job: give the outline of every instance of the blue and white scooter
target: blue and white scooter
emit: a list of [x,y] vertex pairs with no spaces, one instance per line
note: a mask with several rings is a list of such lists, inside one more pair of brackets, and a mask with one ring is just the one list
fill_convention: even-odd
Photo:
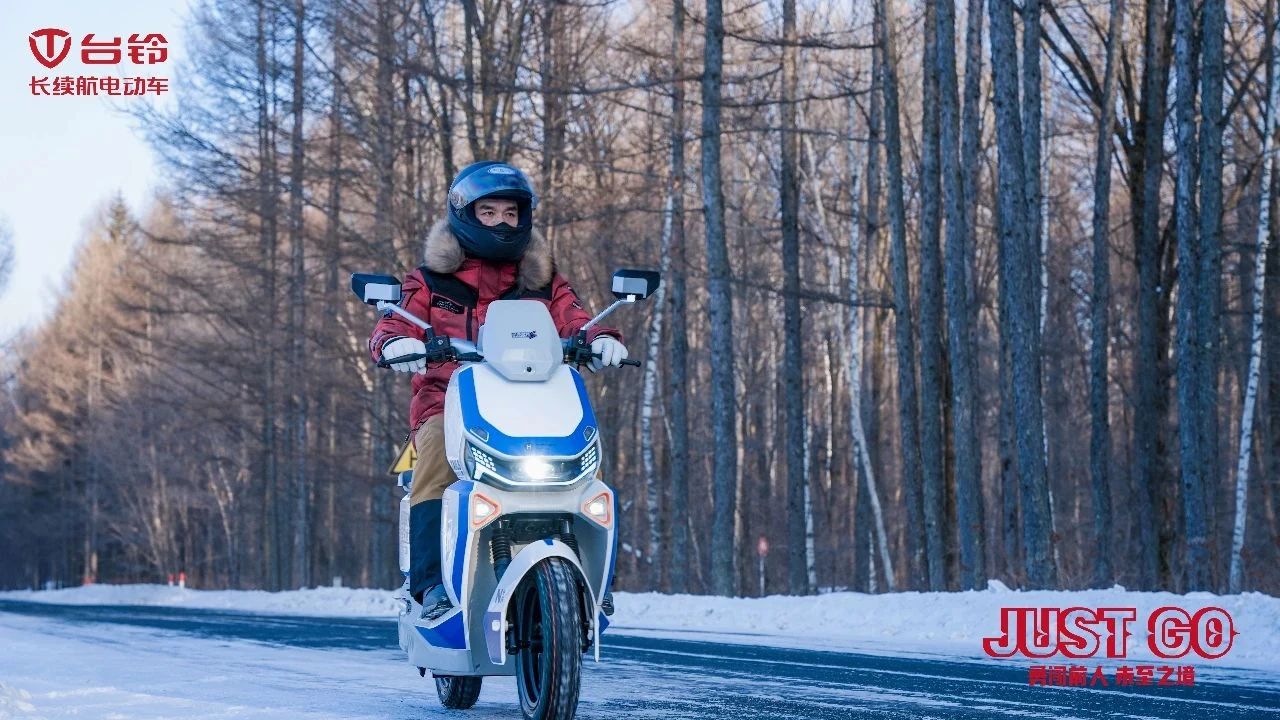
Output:
[[[613,276],[612,290],[617,300],[571,339],[561,340],[547,307],[537,300],[494,301],[475,344],[435,335],[428,324],[400,307],[400,282],[390,275],[353,274],[351,287],[358,297],[385,313],[398,313],[424,330],[428,362],[459,361],[446,392],[444,422],[447,459],[458,478],[443,494],[441,540],[444,587],[455,608],[435,620],[425,620],[405,586],[400,589],[399,642],[412,665],[433,675],[440,700],[448,708],[467,709],[476,703],[484,676],[515,675],[523,715],[531,720],[568,720],[574,716],[578,700],[581,656],[591,651],[598,662],[601,634],[608,625],[604,604],[612,579],[616,552],[616,505],[613,490],[602,481],[600,433],[582,378],[574,367],[592,359],[585,330],[618,307],[650,296],[660,284],[657,272],[621,269]],[[400,510],[401,570],[408,574],[408,496]],[[408,494],[411,478],[399,481]]]

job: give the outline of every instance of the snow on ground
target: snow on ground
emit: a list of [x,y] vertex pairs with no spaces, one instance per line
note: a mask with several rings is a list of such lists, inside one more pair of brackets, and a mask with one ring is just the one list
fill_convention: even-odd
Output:
[[396,617],[396,607],[392,590],[325,587],[283,592],[224,590],[196,590],[174,586],[143,584],[121,585],[96,584],[85,586],[47,591],[20,591],[0,592],[0,599],[28,601],[75,605],[137,605],[237,611],[270,614],[293,614],[330,617]]
[[[283,647],[254,642],[186,638],[152,630],[114,625],[85,628],[51,620],[0,613],[0,718],[18,720],[53,720],[78,718],[148,720],[183,718],[269,720],[446,717],[450,714],[439,706],[430,680],[419,678],[395,647],[382,652]],[[512,678],[495,678],[486,680],[478,709],[467,717],[483,720],[520,717]],[[607,693],[607,686],[594,688]]]
[[[988,590],[957,593],[900,593],[873,595],[843,592],[801,597],[731,598],[650,593],[617,593],[613,627],[633,634],[666,635],[722,641],[891,654],[981,657],[981,638],[998,634],[1000,607],[1136,607],[1138,612],[1129,646],[1129,658],[1134,661],[1154,660],[1147,648],[1146,617],[1159,606],[1174,605],[1192,612],[1204,606],[1218,606],[1230,612],[1239,633],[1229,654],[1217,662],[1195,659],[1195,664],[1280,672],[1280,598],[1254,593],[1221,596],[1205,593],[1130,592],[1122,588],[1082,591],[1011,591],[993,580]],[[281,592],[249,591],[203,591],[156,585],[95,585],[61,590],[0,592],[0,599],[76,604],[148,605],[323,616],[396,617],[391,590],[323,588]]]

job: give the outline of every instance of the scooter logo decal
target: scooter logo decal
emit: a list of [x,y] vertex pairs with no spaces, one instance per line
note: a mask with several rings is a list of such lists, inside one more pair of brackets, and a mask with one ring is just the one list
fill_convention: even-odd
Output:
[[512,332],[510,336],[514,339],[533,339],[537,337],[537,332],[534,330],[528,331]]

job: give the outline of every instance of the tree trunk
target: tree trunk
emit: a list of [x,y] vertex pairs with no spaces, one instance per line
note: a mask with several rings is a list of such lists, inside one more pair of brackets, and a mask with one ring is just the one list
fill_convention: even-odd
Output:
[[269,91],[274,69],[268,65],[266,50],[268,41],[267,14],[265,3],[259,0],[257,7],[256,48],[257,93],[258,185],[257,208],[261,267],[265,269],[264,284],[265,347],[261,350],[262,370],[260,393],[262,411],[259,432],[261,445],[264,531],[262,535],[265,583],[269,589],[281,589],[284,582],[279,502],[275,392],[276,386],[275,350],[277,307],[276,289],[277,209],[276,189],[277,185],[272,109]]
[[290,296],[289,303],[291,386],[289,427],[290,441],[290,491],[292,495],[292,587],[310,587],[310,485],[307,470],[307,426],[308,406],[306,332],[306,278],[303,215],[304,150],[303,115],[305,106],[304,63],[305,31],[305,10],[303,0],[294,0],[292,91],[292,122],[291,139],[289,231],[290,235]]
[[1176,228],[1179,282],[1177,301],[1177,387],[1180,471],[1186,544],[1185,569],[1186,590],[1196,591],[1209,589],[1204,512],[1204,487],[1201,434],[1199,424],[1204,409],[1199,406],[1201,377],[1199,367],[1201,357],[1196,306],[1202,299],[1198,283],[1200,253],[1196,201],[1197,130],[1195,116],[1196,88],[1194,83],[1195,21],[1191,0],[1176,0],[1175,60],[1177,81],[1175,107],[1177,141]]
[[945,481],[943,445],[943,380],[942,313],[943,293],[941,272],[940,233],[941,215],[939,153],[939,83],[937,70],[939,58],[935,3],[928,3],[925,9],[922,137],[921,178],[920,261],[920,436],[927,573],[929,590],[945,590],[943,485]]
[[721,164],[721,103],[724,31],[721,0],[706,0],[704,67],[701,80],[702,120],[701,152],[707,260],[712,398],[712,421],[714,444],[712,482],[714,497],[714,515],[712,523],[711,572],[713,593],[728,596],[736,594],[735,551],[735,530],[737,483],[737,449],[732,302],[729,259],[725,234],[725,214]]
[[[865,494],[858,495],[857,517],[866,517],[873,522],[875,545],[887,578],[889,591],[895,590],[894,579],[883,515],[862,418],[861,387],[863,338],[860,277],[861,238],[858,213],[859,191],[858,164],[854,147],[854,107],[851,99],[849,111],[849,139],[846,149],[846,173],[850,181],[850,207],[854,210],[850,226],[848,291],[851,304],[849,308],[849,335],[851,346],[848,368],[849,376],[850,426],[857,469],[862,478],[861,488]],[[855,557],[855,567],[866,562],[870,571],[869,560]],[[855,531],[861,536],[866,530],[855,524]],[[868,203],[875,203],[875,197],[868,197]],[[859,542],[854,542],[855,552]],[[855,584],[859,573],[855,572]]]
[[674,0],[672,11],[673,70],[671,144],[671,180],[672,264],[674,271],[670,276],[671,349],[668,387],[669,437],[670,528],[670,558],[669,569],[670,591],[676,593],[687,592],[688,536],[688,454],[687,385],[689,381],[687,368],[688,344],[686,325],[686,275],[687,265],[684,226],[684,193],[685,171],[684,144],[684,83],[681,79],[684,71],[683,0]]
[[1028,214],[1035,203],[1027,203],[1022,124],[1017,105],[1015,35],[1011,0],[990,0],[989,9],[999,169],[1000,242],[1005,252],[1001,269],[1008,281],[1011,372],[1017,465],[1020,480],[1023,535],[1026,551],[1027,584],[1033,588],[1049,588],[1057,584],[1049,522],[1050,510],[1045,472],[1043,416],[1041,402],[1041,378],[1036,315],[1033,257],[1039,252],[1030,231]]
[[[641,406],[640,411],[641,451],[646,491],[646,517],[648,525],[648,544],[645,554],[647,578],[652,588],[660,585],[662,572],[660,552],[662,530],[661,515],[661,491],[654,446],[653,418],[655,406],[661,404],[657,397],[659,363],[651,361],[644,365]],[[661,341],[666,307],[664,303],[665,286],[660,284],[654,295],[653,310],[647,339],[648,357],[654,357]],[[666,199],[660,245],[660,275],[665,278],[669,275],[673,217],[672,209],[673,201],[671,182]]]
[[1026,209],[1026,231],[1031,271],[1037,302],[1037,316],[1035,346],[1036,357],[1040,358],[1040,340],[1041,324],[1038,319],[1043,317],[1043,242],[1042,120],[1043,113],[1041,59],[1041,0],[1024,0],[1022,4],[1022,99],[1021,112],[1023,131],[1024,181]]
[[[785,44],[782,50],[782,90],[780,148],[780,194],[784,303],[784,326],[788,332],[803,337],[799,292],[800,286],[796,117],[797,49],[795,42],[795,0],[782,0],[782,25]],[[806,507],[805,436],[806,430],[803,343],[789,344],[788,355],[783,361],[783,383],[786,388],[783,421],[785,428],[787,468],[788,588],[793,595],[807,594],[811,591],[807,578],[808,554],[806,550]]]
[[941,174],[946,213],[947,240],[945,252],[949,362],[951,394],[951,426],[955,451],[956,503],[959,548],[960,589],[981,589],[985,580],[983,519],[980,513],[981,486],[978,471],[978,447],[975,416],[974,374],[975,352],[969,297],[968,275],[969,239],[960,157],[960,124],[955,38],[955,0],[940,0],[937,5],[937,71],[939,96]]
[[1144,69],[1142,93],[1143,112],[1136,134],[1141,147],[1141,172],[1134,175],[1139,184],[1139,197],[1134,200],[1135,213],[1138,217],[1135,262],[1138,279],[1136,329],[1137,339],[1133,367],[1135,400],[1133,421],[1134,489],[1137,498],[1135,518],[1139,529],[1140,574],[1142,587],[1148,589],[1155,586],[1159,569],[1159,549],[1156,531],[1158,457],[1157,446],[1160,419],[1157,414],[1159,383],[1158,340],[1158,309],[1160,305],[1159,248],[1160,189],[1162,173],[1165,93],[1167,83],[1163,1],[1150,0],[1147,5],[1144,45]]
[[[977,340],[978,330],[976,288],[974,277],[978,239],[977,226],[977,210],[982,164],[978,159],[981,139],[982,30],[984,13],[983,0],[969,0],[967,13],[965,73],[961,130],[960,167],[964,181],[961,186],[964,204],[964,227],[967,231],[965,249],[965,275],[966,301],[971,313],[964,316],[969,340],[972,345],[974,354],[970,366],[969,385],[974,406],[973,415],[974,439],[973,477],[976,485],[973,497],[976,506],[973,510],[980,523],[985,522],[986,514],[985,494],[982,487],[982,460],[981,425],[977,408],[984,402],[978,373]],[[995,553],[991,552],[992,563],[984,574],[989,576],[995,574]],[[998,548],[999,544],[980,536],[980,541],[992,548]],[[985,551],[980,562],[986,563]]]
[[1093,583],[1095,587],[1109,587],[1115,578],[1111,563],[1112,517],[1110,480],[1109,355],[1110,325],[1110,207],[1112,143],[1115,121],[1115,89],[1119,48],[1124,26],[1125,0],[1111,0],[1102,100],[1096,134],[1092,228],[1092,264],[1093,286],[1090,305],[1091,346],[1089,359],[1091,432],[1090,439],[1090,461],[1095,542],[1094,549]]
[[1200,202],[1200,258],[1197,281],[1200,299],[1195,308],[1195,322],[1199,335],[1199,376],[1197,380],[1202,475],[1205,488],[1206,531],[1208,539],[1208,549],[1217,587],[1221,587],[1221,547],[1218,540],[1216,502],[1221,479],[1220,469],[1218,403],[1219,350],[1221,294],[1222,169],[1223,137],[1222,101],[1224,77],[1224,56],[1225,0],[1205,0],[1202,8],[1201,53],[1201,109],[1199,182]]
[[909,587],[924,588],[927,578],[918,422],[914,341],[906,240],[906,223],[903,193],[902,155],[898,85],[894,41],[892,0],[882,0],[878,20],[881,48],[881,79],[884,102],[889,193],[888,206],[891,231],[891,254],[899,394],[899,425],[901,434],[903,495],[906,505],[906,550],[909,560]]

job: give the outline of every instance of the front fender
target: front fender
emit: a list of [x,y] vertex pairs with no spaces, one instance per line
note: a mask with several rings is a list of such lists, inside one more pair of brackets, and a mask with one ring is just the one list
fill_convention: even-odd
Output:
[[[505,638],[508,629],[507,610],[512,595],[525,576],[542,560],[552,557],[563,557],[575,570],[583,587],[588,587],[584,571],[572,549],[558,539],[547,538],[525,546],[511,561],[494,591],[484,616],[485,640],[490,661],[498,665],[505,664],[507,657]],[[598,661],[599,643],[599,622],[593,622],[594,644]],[[588,591],[585,596],[590,598],[593,606],[590,618],[599,617],[598,602]]]

